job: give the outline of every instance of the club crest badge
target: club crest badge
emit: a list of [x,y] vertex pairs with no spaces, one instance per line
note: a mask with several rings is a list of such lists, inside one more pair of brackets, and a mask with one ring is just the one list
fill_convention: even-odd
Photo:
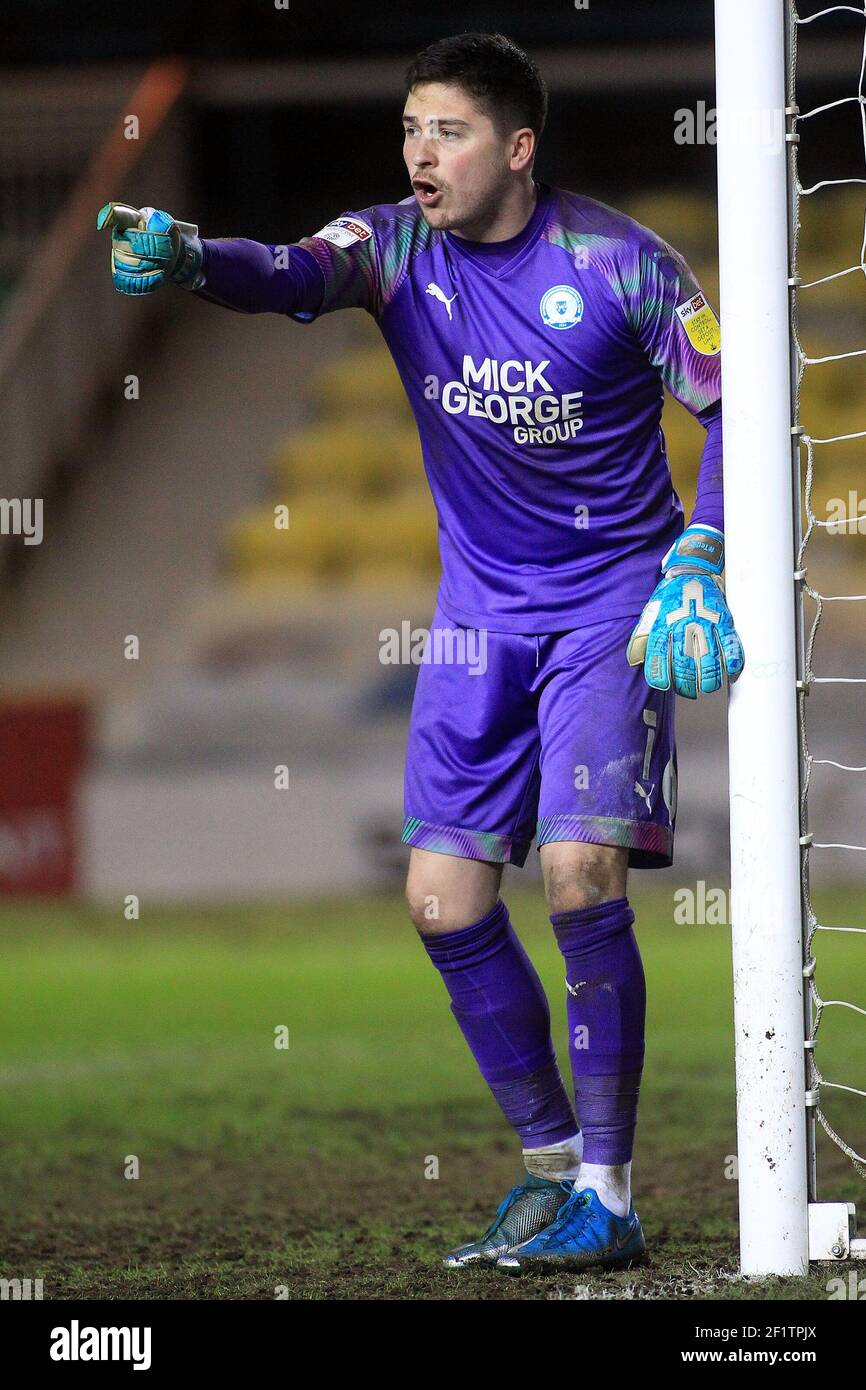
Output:
[[559,285],[547,290],[541,299],[539,309],[543,322],[549,327],[560,330],[569,329],[581,322],[584,311],[584,302],[580,293],[571,286]]

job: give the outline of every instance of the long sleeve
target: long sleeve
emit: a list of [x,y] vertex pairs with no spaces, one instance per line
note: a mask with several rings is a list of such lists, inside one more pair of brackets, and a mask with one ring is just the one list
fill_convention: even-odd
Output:
[[722,405],[720,399],[697,415],[707,432],[699,468],[696,500],[690,522],[710,525],[724,532],[723,468],[722,417]]
[[314,257],[298,245],[271,246],[246,239],[202,240],[204,284],[194,293],[205,299],[237,311],[247,313],[271,312],[289,315],[302,321],[314,318],[322,301],[325,287],[322,272]]

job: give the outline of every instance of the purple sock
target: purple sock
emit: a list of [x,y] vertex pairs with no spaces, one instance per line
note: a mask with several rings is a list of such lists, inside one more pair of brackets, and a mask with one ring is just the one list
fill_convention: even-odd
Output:
[[541,983],[511,924],[505,904],[500,900],[489,914],[471,926],[444,934],[422,936],[423,943],[451,995],[451,1008],[483,1076],[505,1116],[521,1138],[524,1148],[540,1148],[575,1135],[577,1124],[557,1066],[550,1033],[549,1007]]
[[632,926],[635,916],[625,896],[587,908],[550,916],[566,965],[569,1044],[577,1112],[584,1136],[583,1161],[614,1166],[628,1162],[632,1155],[640,1082],[643,1065],[646,998],[644,971]]

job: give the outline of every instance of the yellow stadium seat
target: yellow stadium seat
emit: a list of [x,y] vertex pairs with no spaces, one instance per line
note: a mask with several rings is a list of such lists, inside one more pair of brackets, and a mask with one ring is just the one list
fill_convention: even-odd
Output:
[[406,495],[368,503],[358,510],[353,538],[353,552],[359,564],[368,565],[381,559],[385,564],[406,559],[419,575],[435,572],[439,564],[436,516],[432,501],[417,495]]
[[230,529],[227,546],[230,568],[234,574],[245,575],[252,573],[323,578],[346,572],[349,558],[345,544],[346,533],[351,524],[351,506],[341,496],[321,499],[318,503],[307,501],[289,505],[289,524],[287,530],[274,527],[274,507],[265,505],[250,510],[241,516]]
[[238,518],[228,534],[227,547],[230,571],[238,577],[284,576],[288,579],[304,576],[320,581],[349,577],[361,568],[374,569],[378,566],[421,577],[435,572],[438,566],[436,519],[432,503],[421,491],[411,490],[389,499],[353,500],[340,493],[322,493],[290,505],[288,529],[275,528],[273,507],[265,505],[252,509]]
[[624,211],[643,225],[649,227],[683,254],[690,263],[714,258],[717,242],[717,220],[715,200],[708,196],[672,190],[659,190],[630,199]]
[[386,422],[376,427],[370,423],[342,421],[317,424],[289,435],[279,449],[276,460],[277,485],[290,497],[303,489],[341,488],[360,497],[385,494],[397,484],[423,475],[420,447],[415,427],[399,427]]
[[413,417],[400,377],[388,352],[378,346],[373,350],[364,348],[352,351],[333,363],[329,363],[316,374],[311,384],[311,400],[322,414],[336,420],[357,420],[366,416],[392,415],[396,422],[405,422]]

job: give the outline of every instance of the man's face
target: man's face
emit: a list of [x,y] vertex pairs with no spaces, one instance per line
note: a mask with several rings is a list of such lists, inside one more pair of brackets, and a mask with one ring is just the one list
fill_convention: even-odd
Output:
[[491,121],[458,85],[431,83],[417,86],[408,93],[404,109],[404,157],[415,196],[430,226],[440,230],[465,228],[467,237],[491,220],[511,177],[514,136],[502,137]]

